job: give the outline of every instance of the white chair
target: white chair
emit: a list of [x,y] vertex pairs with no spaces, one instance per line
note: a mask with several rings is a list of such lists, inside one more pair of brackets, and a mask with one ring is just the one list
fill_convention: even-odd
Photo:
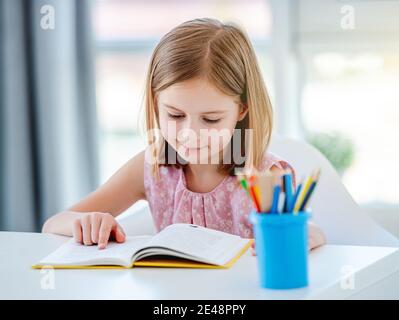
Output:
[[341,181],[339,176],[328,160],[315,148],[305,142],[284,137],[274,134],[269,150],[279,156],[288,161],[295,168],[297,183],[304,176],[309,174],[316,168],[321,168],[321,176],[310,203],[313,221],[319,225],[325,233],[329,244],[363,245],[378,246],[392,246],[399,247],[399,240],[376,223],[372,218],[367,215],[351,196]]
[[134,235],[154,235],[156,231],[148,205],[146,201],[140,201],[136,204],[119,216],[116,219],[123,228],[126,234],[131,236]]
[[[321,168],[320,180],[310,203],[312,214],[312,220],[320,226],[326,235],[328,244],[364,245],[377,246],[392,246],[399,247],[399,240],[382,228],[360,208],[347,191],[340,178],[328,160],[316,149],[305,142],[275,135],[274,134],[269,150],[289,162],[295,170],[298,184],[302,176],[309,174],[316,168]],[[154,234],[155,230],[148,206],[143,202],[134,206],[127,212],[118,217],[119,222],[124,228],[127,234],[131,235]]]

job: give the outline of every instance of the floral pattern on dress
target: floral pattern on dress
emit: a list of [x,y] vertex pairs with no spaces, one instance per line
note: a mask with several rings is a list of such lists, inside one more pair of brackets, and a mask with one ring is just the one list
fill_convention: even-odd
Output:
[[[248,216],[253,208],[252,202],[238,183],[236,177],[232,176],[228,176],[218,185],[212,191],[205,193],[199,193],[188,190],[183,169],[172,166],[161,166],[159,171],[160,175],[159,181],[151,174],[151,167],[148,161],[144,161],[144,179],[145,193],[155,226],[157,233],[172,223],[187,223],[194,224],[241,236],[244,238],[253,238],[252,224],[248,220]],[[262,163],[259,170],[263,171],[275,166],[281,169],[290,169],[293,174],[293,182],[295,186],[295,171],[289,163],[274,154],[269,152],[264,155]]]

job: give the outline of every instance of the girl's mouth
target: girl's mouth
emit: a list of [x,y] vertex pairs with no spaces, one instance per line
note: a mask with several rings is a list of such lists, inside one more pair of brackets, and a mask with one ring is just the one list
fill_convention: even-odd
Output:
[[208,146],[198,147],[189,147],[183,144],[180,144],[179,146],[180,150],[182,150],[185,157],[186,155],[186,157],[193,154],[197,154],[203,149],[207,147]]

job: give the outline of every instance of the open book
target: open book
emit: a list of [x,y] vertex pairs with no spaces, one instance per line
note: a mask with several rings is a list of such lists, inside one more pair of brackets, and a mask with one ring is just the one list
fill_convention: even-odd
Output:
[[233,265],[238,259],[249,247],[252,241],[251,239],[245,239],[238,236],[191,224],[172,224],[153,236],[127,236],[124,243],[109,242],[106,249],[99,250],[97,246],[87,246],[77,243],[73,238],[33,266],[33,268],[114,268],[118,267],[129,268],[136,266],[165,267],[210,268],[227,268]]

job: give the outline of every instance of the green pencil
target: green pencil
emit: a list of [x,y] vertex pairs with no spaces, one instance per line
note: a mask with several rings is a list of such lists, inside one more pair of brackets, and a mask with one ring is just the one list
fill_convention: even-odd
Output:
[[241,185],[246,192],[249,197],[250,195],[248,185],[248,184],[244,176],[240,175],[237,175],[237,177]]

